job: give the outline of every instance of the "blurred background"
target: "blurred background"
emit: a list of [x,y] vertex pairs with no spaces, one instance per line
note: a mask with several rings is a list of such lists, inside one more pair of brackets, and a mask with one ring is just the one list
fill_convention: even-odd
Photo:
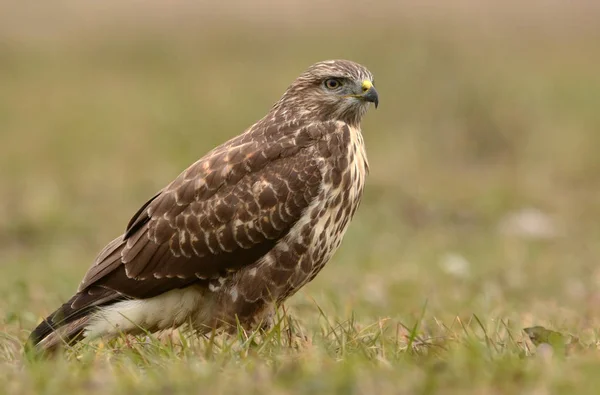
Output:
[[296,76],[315,61],[342,57],[364,64],[374,73],[381,100],[379,110],[371,110],[362,124],[371,166],[365,198],[339,252],[317,279],[288,302],[292,312],[305,324],[318,319],[315,301],[334,318],[342,320],[354,315],[364,323],[384,317],[410,321],[425,308],[425,319],[452,324],[454,318],[480,314],[488,320],[505,320],[520,326],[542,324],[560,327],[591,328],[600,321],[600,24],[599,1],[345,1],[168,1],[112,2],[22,2],[0,6],[0,329],[23,340],[36,323],[71,295],[101,247],[124,230],[129,219],[147,199],[214,146],[234,136],[263,116]]

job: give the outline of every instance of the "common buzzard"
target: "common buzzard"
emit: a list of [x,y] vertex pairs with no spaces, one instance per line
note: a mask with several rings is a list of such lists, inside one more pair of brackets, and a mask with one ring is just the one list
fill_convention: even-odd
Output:
[[277,306],[316,276],[337,249],[361,199],[368,166],[360,125],[370,103],[379,104],[371,72],[361,65],[347,60],[331,60],[313,64],[293,82],[265,116],[238,136],[215,148],[188,168],[141,207],[129,222],[124,233],[109,243],[100,253],[84,277],[75,295],[47,318],[31,333],[29,341],[39,349],[50,349],[85,338],[168,329],[188,323],[200,333],[235,327],[239,323],[245,328],[253,328],[259,323],[269,319]]

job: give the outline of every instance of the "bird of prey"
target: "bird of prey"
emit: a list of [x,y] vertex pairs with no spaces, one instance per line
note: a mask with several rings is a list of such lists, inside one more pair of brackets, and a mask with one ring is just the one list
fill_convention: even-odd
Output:
[[313,64],[295,80],[265,116],[242,133],[212,150],[189,167],[141,207],[130,220],[124,233],[109,243],[99,254],[85,275],[74,296],[43,321],[30,335],[29,342],[39,350],[48,350],[83,339],[158,331],[188,324],[201,334],[219,329],[226,331],[239,325],[249,330],[268,322],[278,305],[314,278],[337,249],[361,200],[368,166],[360,124],[370,104],[378,105],[378,96],[371,71],[361,65],[347,60],[329,60]]

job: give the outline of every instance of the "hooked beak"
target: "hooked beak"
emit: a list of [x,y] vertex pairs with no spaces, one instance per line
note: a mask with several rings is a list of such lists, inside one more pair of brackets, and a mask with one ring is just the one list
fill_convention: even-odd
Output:
[[364,80],[362,83],[362,91],[363,93],[358,97],[360,97],[365,101],[374,103],[375,106],[377,109],[379,100],[378,98],[378,94],[373,84],[370,80]]
[[378,107],[379,97],[378,98],[378,93],[375,88],[375,87],[371,86],[365,93],[363,93],[361,97],[367,102],[371,102],[374,103],[376,109]]

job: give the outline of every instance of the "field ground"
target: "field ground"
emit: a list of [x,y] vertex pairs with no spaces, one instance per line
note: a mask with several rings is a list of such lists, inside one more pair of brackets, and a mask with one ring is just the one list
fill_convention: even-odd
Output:
[[[212,9],[210,16],[185,1],[167,10],[152,2],[142,11],[130,6],[85,8],[64,2],[32,9],[14,4],[0,12],[0,345],[0,393],[20,394],[109,393],[209,393],[494,394],[598,393],[600,361],[600,220],[600,32],[597,27],[600,12],[591,1],[522,6],[479,2],[477,7],[422,8],[409,1],[369,7],[340,2],[272,8],[261,1],[256,8]],[[316,280],[287,302],[279,325],[269,333],[198,339],[166,334],[162,339],[132,338],[80,346],[51,361],[28,361],[20,346],[38,321],[70,296],[100,248],[120,232],[140,205],[181,171],[215,145],[238,133],[264,114],[295,76],[316,60],[342,57],[365,63],[375,74],[382,105],[368,114],[363,126],[371,167],[365,198],[339,252]],[[570,343],[535,346],[522,329],[538,325],[563,333]]]

